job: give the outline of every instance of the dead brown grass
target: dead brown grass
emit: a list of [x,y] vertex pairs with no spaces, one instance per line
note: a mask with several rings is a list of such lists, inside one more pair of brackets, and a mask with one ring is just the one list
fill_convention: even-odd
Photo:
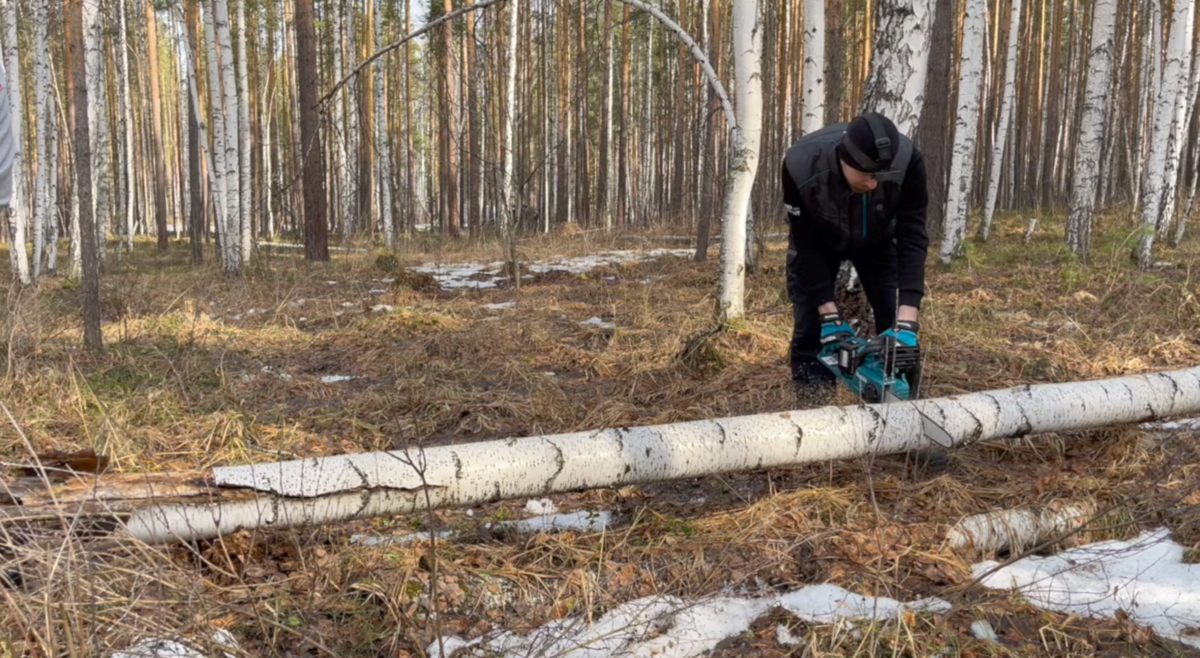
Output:
[[[494,629],[528,630],[558,616],[599,614],[620,603],[657,592],[697,598],[731,588],[752,592],[829,581],[860,592],[905,599],[936,594],[957,603],[955,614],[884,624],[805,625],[780,613],[719,648],[718,655],[1010,656],[1184,655],[1132,625],[1056,616],[970,585],[969,559],[944,547],[945,528],[965,514],[1077,496],[1093,497],[1106,512],[1067,544],[1121,536],[1164,522],[1188,545],[1200,546],[1200,466],[1194,437],[1118,429],[975,445],[955,453],[950,471],[932,480],[912,479],[900,458],[827,464],[575,494],[556,499],[564,509],[610,509],[619,521],[609,533],[512,534],[487,525],[522,514],[521,502],[305,531],[241,534],[181,548],[128,547],[103,556],[27,550],[15,554],[24,584],[0,590],[0,655],[91,655],[147,635],[209,636],[212,627],[229,628],[247,655],[420,655],[437,632],[474,637]],[[39,450],[97,449],[123,471],[157,471],[627,425],[653,424],[784,409],[791,405],[786,362],[791,317],[783,290],[781,241],[772,242],[761,271],[748,277],[747,320],[685,361],[677,358],[686,339],[709,328],[715,290],[715,248],[706,264],[672,257],[574,275],[541,275],[515,290],[443,292],[395,265],[503,259],[502,244],[449,244],[424,236],[390,262],[366,251],[339,254],[333,263],[311,265],[271,251],[239,281],[185,266],[181,247],[161,258],[145,243],[132,261],[110,263],[104,285],[106,353],[94,357],[81,352],[74,291],[53,278],[26,292],[5,284],[4,367],[0,398],[18,422],[0,424],[0,460],[16,464],[29,456],[18,430]],[[1127,264],[1117,226],[1087,266],[1070,259],[1050,234],[1022,247],[1020,218],[1007,218],[990,246],[972,244],[967,260],[949,269],[932,267],[922,324],[929,395],[1183,367],[1200,363],[1197,243],[1162,256],[1176,265],[1143,275]],[[519,246],[523,260],[624,248],[678,247],[650,236],[585,232],[527,239]],[[406,529],[455,529],[456,539],[437,542],[437,578],[432,575],[428,542],[384,547],[352,544],[350,534]],[[992,620],[1004,643],[993,646],[971,638],[969,624],[980,617]],[[805,641],[805,654],[773,641],[777,623],[789,624]],[[614,332],[579,325],[593,315],[617,324]],[[486,310],[484,303],[516,301],[513,309]],[[327,374],[355,377],[335,385],[320,382]]]

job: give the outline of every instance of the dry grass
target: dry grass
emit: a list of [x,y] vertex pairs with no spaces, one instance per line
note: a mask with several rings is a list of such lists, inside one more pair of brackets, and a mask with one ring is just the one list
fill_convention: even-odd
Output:
[[[896,623],[807,626],[779,611],[718,648],[718,655],[1006,656],[1187,655],[1128,623],[1095,621],[1043,613],[1013,597],[984,592],[970,584],[970,559],[944,547],[945,528],[965,514],[1074,496],[1094,498],[1106,513],[1068,543],[1134,535],[1140,528],[1168,524],[1183,543],[1200,547],[1200,452],[1192,436],[1152,437],[1131,427],[972,446],[957,452],[946,475],[913,480],[898,457],[810,466],[575,494],[556,499],[564,509],[610,509],[618,522],[609,532],[518,535],[486,526],[521,514],[521,502],[303,531],[248,533],[176,548],[127,547],[101,556],[80,553],[77,546],[15,552],[23,585],[0,589],[0,655],[94,655],[146,635],[210,636],[213,626],[229,629],[247,655],[418,656],[437,633],[473,637],[497,628],[525,631],[564,615],[598,615],[618,604],[656,592],[696,598],[731,588],[755,592],[829,581],[860,592],[904,599],[937,594],[957,604],[946,618],[915,616]],[[331,264],[306,265],[290,253],[266,252],[242,280],[226,280],[210,268],[191,270],[182,246],[161,257],[143,242],[132,260],[110,260],[104,281],[106,353],[93,357],[81,352],[76,292],[55,278],[25,292],[2,280],[4,366],[0,397],[17,422],[0,424],[0,461],[27,460],[26,440],[39,450],[97,449],[121,471],[156,471],[626,425],[651,424],[784,409],[791,404],[786,359],[791,320],[780,271],[783,243],[775,241],[748,284],[746,321],[687,363],[675,358],[687,338],[707,328],[715,296],[716,248],[707,263],[664,259],[571,275],[544,275],[519,290],[441,292],[419,277],[398,275],[368,251],[340,253]],[[922,323],[930,395],[1188,366],[1200,363],[1197,241],[1161,256],[1176,265],[1142,275],[1127,262],[1128,230],[1108,226],[1090,265],[1075,262],[1045,229],[1030,247],[1021,245],[1022,220],[1002,217],[992,245],[971,244],[968,259],[947,270],[932,266]],[[646,236],[587,233],[526,239],[523,258],[680,246]],[[502,259],[501,244],[449,244],[424,236],[399,254],[399,264]],[[355,546],[352,532],[455,528],[454,540],[399,546]],[[967,629],[975,619],[990,619],[1004,640],[1000,646],[974,640]],[[774,642],[779,622],[806,639],[801,649]],[[617,323],[612,333],[579,325],[594,315]],[[517,301],[514,310],[487,310],[483,303]],[[323,384],[323,375],[354,376],[345,383]]]

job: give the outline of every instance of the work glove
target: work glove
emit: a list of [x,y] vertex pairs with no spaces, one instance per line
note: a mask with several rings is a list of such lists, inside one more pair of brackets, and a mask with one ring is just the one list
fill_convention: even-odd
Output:
[[838,343],[846,339],[853,337],[855,333],[851,327],[842,317],[839,311],[820,315],[821,329],[820,341],[823,346],[827,346]]
[[918,336],[919,324],[914,321],[901,321],[896,322],[892,328],[880,334],[870,342],[868,349],[881,351],[884,356],[885,371],[891,374],[908,371],[918,366],[920,362],[920,352]]

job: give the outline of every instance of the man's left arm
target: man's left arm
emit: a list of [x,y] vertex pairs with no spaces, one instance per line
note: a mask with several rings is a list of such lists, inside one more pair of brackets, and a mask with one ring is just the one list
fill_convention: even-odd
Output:
[[928,198],[926,169],[920,151],[914,151],[906,173],[895,213],[896,224],[895,231],[897,254],[899,302],[898,320],[915,321],[925,292],[925,268],[929,240],[926,222]]

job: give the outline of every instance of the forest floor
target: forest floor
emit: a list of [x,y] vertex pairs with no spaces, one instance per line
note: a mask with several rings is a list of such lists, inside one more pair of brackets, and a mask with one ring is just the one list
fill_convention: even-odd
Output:
[[[1200,655],[1123,618],[1106,620],[1041,611],[1020,595],[978,587],[970,568],[980,557],[949,550],[945,530],[964,515],[1057,500],[1090,500],[1103,511],[1084,531],[1045,551],[1166,527],[1194,558],[1200,548],[1200,436],[1127,427],[977,444],[954,451],[946,473],[914,478],[900,457],[847,461],[556,496],[557,509],[611,513],[608,528],[526,533],[499,527],[540,507],[521,501],[304,530],[247,533],[181,547],[127,547],[99,557],[64,550],[26,561],[21,587],[0,587],[0,656],[101,655],[145,637],[211,638],[214,627],[227,630],[247,656],[418,656],[440,636],[470,639],[505,629],[521,634],[563,617],[597,618],[618,605],[660,593],[695,601],[712,595],[766,595],[820,582],[905,602],[936,595],[954,606],[948,614],[908,613],[887,621],[806,623],[778,608],[716,647],[719,656],[1051,656]],[[759,269],[747,278],[746,321],[718,338],[697,358],[678,358],[685,340],[710,327],[716,289],[718,246],[704,263],[671,256],[601,266],[584,273],[537,273],[521,287],[443,289],[412,265],[501,261],[501,243],[452,244],[425,234],[408,242],[396,261],[367,252],[336,252],[331,263],[308,264],[294,251],[266,249],[241,279],[225,279],[213,265],[192,269],[184,243],[159,256],[148,241],[120,260],[110,248],[103,285],[105,352],[97,357],[82,352],[78,291],[56,277],[24,291],[2,278],[0,401],[13,415],[0,423],[0,467],[29,460],[23,436],[39,451],[96,448],[122,472],[163,471],[776,411],[792,408],[786,359],[792,319],[783,284],[784,239],[769,241]],[[922,326],[927,396],[1181,368],[1200,365],[1200,240],[1160,252],[1163,265],[1143,274],[1128,260],[1134,233],[1120,221],[1098,229],[1091,263],[1080,263],[1061,245],[1061,224],[1047,219],[1031,245],[1022,244],[1023,220],[1001,216],[990,244],[969,243],[967,257],[945,269],[931,255]],[[522,259],[687,247],[662,236],[587,232],[524,239]],[[392,534],[453,532],[439,541],[387,541]],[[970,627],[988,619],[1000,641],[976,640]]]

